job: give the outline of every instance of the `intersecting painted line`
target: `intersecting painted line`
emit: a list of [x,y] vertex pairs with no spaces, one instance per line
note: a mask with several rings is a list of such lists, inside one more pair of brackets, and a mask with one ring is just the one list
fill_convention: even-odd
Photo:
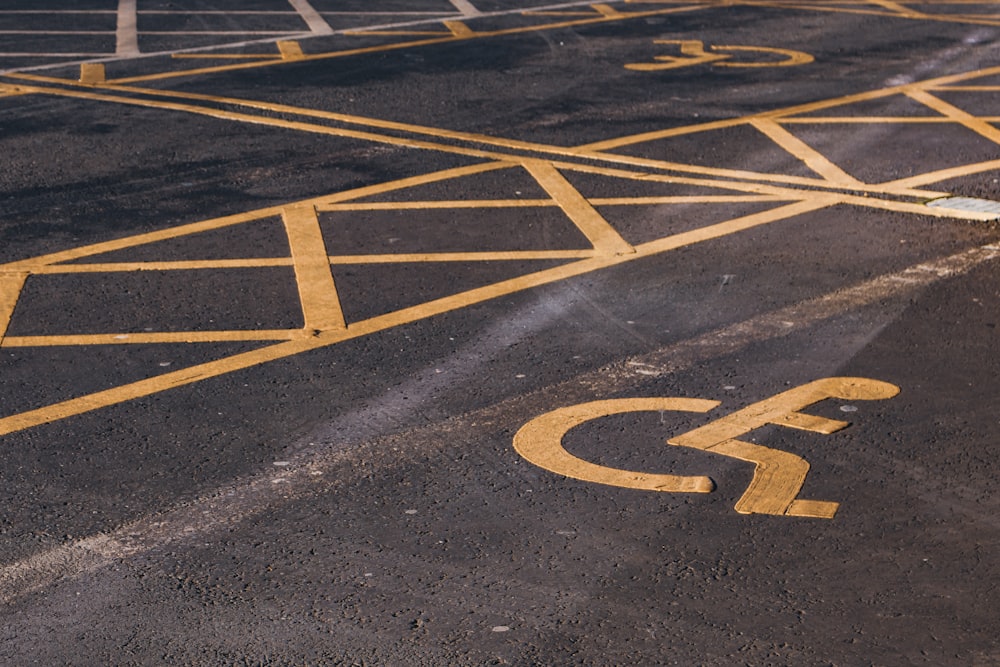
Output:
[[117,15],[116,40],[116,50],[115,55],[121,57],[130,57],[139,55],[137,28],[137,0],[119,0]]
[[284,209],[282,216],[286,229],[294,265],[304,319],[304,328],[316,331],[345,329],[346,324],[332,274],[331,266],[314,206],[296,206]]
[[289,3],[306,23],[313,34],[333,34],[334,32],[332,28],[312,6],[308,0],[288,0]]
[[721,237],[835,205],[840,201],[836,196],[826,195],[674,235],[636,246],[634,253],[596,256],[451,295],[354,323],[348,328],[313,332],[310,336],[235,355],[9,416],[0,418],[0,436],[201,381],[386,330],[488,301],[504,296]]
[[588,239],[599,254],[623,254],[634,253],[635,249],[629,244],[622,237],[566,179],[551,163],[537,160],[524,161],[524,166]]

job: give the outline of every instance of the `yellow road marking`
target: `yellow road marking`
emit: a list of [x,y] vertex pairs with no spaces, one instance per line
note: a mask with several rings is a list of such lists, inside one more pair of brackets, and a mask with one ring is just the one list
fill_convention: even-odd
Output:
[[298,41],[277,41],[276,45],[281,55],[284,60],[296,60],[304,58],[304,54]]
[[[659,174],[523,157],[500,152],[296,122],[276,122],[270,118],[154,99],[140,100],[88,90],[17,87],[16,91],[60,95],[207,115],[231,121],[255,123],[477,157],[488,162],[342,192],[299,202],[65,251],[5,265],[0,271],[16,274],[130,270],[213,269],[261,266],[294,266],[307,324],[302,330],[186,332],[9,337],[0,342],[5,347],[32,345],[74,345],[237,340],[285,341],[229,363],[226,359],[105,392],[94,402],[85,397],[32,412],[39,423],[82,412],[115,396],[121,401],[209,377],[360,336],[511,293],[828,207],[846,204],[933,215],[969,218],[967,214],[923,207],[919,202],[860,197],[859,192],[890,194],[901,198],[948,195],[913,188],[960,174],[995,168],[997,160],[874,185],[846,181],[844,173],[781,127],[781,123],[815,120],[794,115],[903,93],[950,117],[942,120],[973,126],[989,133],[988,121],[944,104],[926,91],[957,85],[1000,72],[996,67],[712,123],[667,130],[660,137],[752,124],[794,156],[815,167],[825,180],[681,164],[602,152],[601,148],[630,145],[651,136],[647,133],[572,149],[244,100],[104,85],[123,92],[292,113],[387,130],[427,135],[434,138],[482,143],[503,150],[521,150],[573,159],[600,160],[614,164],[710,176],[706,178]],[[536,205],[559,206],[593,243],[595,251],[530,251],[327,256],[319,231],[316,210],[378,210],[384,205],[396,210],[448,206],[471,208]],[[576,259],[564,265],[440,299],[345,326],[329,264],[528,259]],[[293,257],[206,261],[58,264],[107,252],[280,215],[285,220]],[[631,247],[593,206],[709,202],[715,201],[787,201],[785,206]],[[516,167],[527,169],[553,200],[489,200],[482,202],[409,202],[385,204],[356,200],[428,183]],[[749,194],[588,199],[562,175],[569,170],[632,179],[720,188]],[[795,511],[819,511],[819,506],[806,502]],[[822,188],[849,188],[851,193],[824,192]],[[0,424],[19,424],[14,417],[1,419]],[[66,86],[74,82],[48,79]]]
[[343,329],[346,325],[332,274],[329,260],[316,212],[312,206],[287,207],[282,213],[289,241],[306,329],[320,330]]
[[603,254],[623,254],[634,253],[635,249],[622,238],[618,233],[569,182],[557,169],[547,162],[533,160],[524,162],[524,166],[562,209],[593,245],[596,251]]
[[883,185],[889,188],[910,188],[948,180],[959,177],[1000,169],[1000,159],[953,167],[930,172],[888,182]]
[[832,518],[837,508],[837,503],[811,501],[808,505],[792,506],[804,483],[810,465],[804,459],[790,453],[736,439],[767,424],[773,424],[828,434],[846,427],[848,423],[799,413],[802,409],[826,399],[835,398],[847,400],[882,400],[898,395],[899,388],[888,383],[862,378],[847,378],[841,377],[818,380],[774,396],[669,440],[669,444],[712,452],[755,463],[754,477],[735,507],[737,512],[784,515],[813,516],[819,518]]
[[672,411],[702,413],[707,412],[719,405],[719,401],[688,398],[635,398],[596,401],[558,409],[540,416],[525,424],[514,436],[514,449],[526,460],[544,469],[579,480],[613,486],[643,490],[685,493],[709,493],[715,488],[712,480],[705,476],[686,476],[644,473],[616,469],[592,463],[570,454],[562,445],[563,438],[572,429],[582,424],[602,417],[631,412],[650,411]]
[[255,330],[153,332],[142,332],[91,334],[43,335],[25,336],[10,336],[2,340],[2,348],[107,345],[159,344],[172,343],[195,343],[261,341],[265,342],[304,339],[313,334],[302,329],[282,330]]
[[477,261],[517,261],[575,259],[589,258],[595,256],[594,250],[545,250],[539,251],[452,252],[356,255],[339,255],[330,257],[330,262],[335,265],[404,263],[464,262]]
[[[335,344],[445,313],[514,293],[588,273],[779,220],[801,213],[825,207],[836,200],[826,196],[818,201],[799,202],[764,213],[739,218],[691,232],[687,232],[637,246],[632,254],[603,255],[585,259],[448,296],[354,323],[350,327],[324,331],[308,331],[305,337],[206,363],[18,414],[0,418],[0,435],[14,432],[215,377],[279,359]],[[60,339],[63,345],[78,337],[67,336]],[[6,347],[6,341],[1,341],[0,347]]]
[[[737,512],[831,519],[835,514],[839,503],[798,499],[809,469],[808,461],[791,453],[736,439],[768,423],[831,435],[849,423],[801,413],[802,409],[826,399],[879,400],[895,397],[900,388],[888,383],[864,378],[837,377],[818,380],[766,399],[668,440],[668,444],[696,449],[755,463],[754,477],[735,507]],[[587,422],[617,414],[644,411],[672,411],[705,413],[720,405],[719,401],[688,398],[627,398],[596,401],[561,408],[532,419],[516,433],[513,443],[516,451],[529,462],[555,473],[585,481],[620,487],[663,492],[706,493],[715,489],[711,479],[704,476],[682,476],[628,471],[592,463],[570,454],[561,443],[570,430]]]
[[969,113],[936,97],[925,90],[912,89],[907,91],[907,96],[923,104],[995,143],[1000,144],[1000,129]]
[[100,84],[106,82],[105,65],[101,63],[84,63],[80,65],[80,71],[79,82],[86,84]]
[[476,37],[477,33],[472,30],[464,23],[460,21],[447,20],[442,22],[445,27],[447,27],[454,37],[461,39],[468,39]]
[[5,340],[5,335],[22,289],[29,274],[25,272],[13,272],[1,271],[0,276],[0,344]]
[[764,134],[787,152],[804,162],[809,168],[835,184],[846,187],[864,187],[862,183],[842,170],[813,148],[799,139],[772,119],[756,119],[751,121],[751,125]]

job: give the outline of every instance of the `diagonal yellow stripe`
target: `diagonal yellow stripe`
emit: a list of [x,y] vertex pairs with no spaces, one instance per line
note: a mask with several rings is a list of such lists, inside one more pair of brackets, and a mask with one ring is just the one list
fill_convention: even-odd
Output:
[[345,329],[346,324],[332,274],[327,252],[315,209],[311,206],[298,206],[285,209],[282,216],[286,227],[306,328],[318,331]]
[[632,253],[636,250],[622,238],[618,233],[551,163],[537,160],[524,161],[524,166],[590,241],[598,253],[615,255]]
[[27,272],[0,272],[0,341],[3,340],[19,296],[28,276]]

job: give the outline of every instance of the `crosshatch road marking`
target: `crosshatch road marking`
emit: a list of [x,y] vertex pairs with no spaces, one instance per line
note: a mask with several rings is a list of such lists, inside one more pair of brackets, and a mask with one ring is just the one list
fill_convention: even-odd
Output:
[[[477,164],[417,176],[54,253],[0,265],[0,348],[192,342],[261,341],[265,347],[0,419],[0,435],[327,346],[506,295],[831,207],[845,205],[964,220],[988,220],[991,214],[926,207],[924,201],[951,194],[921,188],[944,180],[1000,168],[1000,159],[956,166],[884,183],[864,183],[794,134],[795,123],[865,122],[877,124],[896,120],[873,117],[821,117],[807,114],[903,94],[932,111],[934,120],[975,131],[983,141],[1000,144],[993,120],[945,103],[936,93],[949,90],[994,91],[995,84],[976,85],[978,80],[1000,74],[1000,66],[714,122],[631,135],[575,147],[564,147],[247,100],[130,87],[95,76],[91,84],[25,74],[17,77],[33,83],[0,88],[0,93],[14,95],[50,95],[146,107],[166,112],[204,115],[230,122],[263,124],[295,131],[351,138],[409,148],[456,154],[479,159]],[[250,269],[271,266],[293,268],[304,322],[302,329],[72,334],[46,331],[10,336],[11,324],[17,322],[17,303],[33,275],[149,271]],[[509,251],[440,252],[331,256],[324,243],[317,214],[326,211],[400,210],[473,211],[479,209],[508,209],[514,214],[527,207],[556,209],[589,240],[591,247],[577,250],[526,248]],[[455,261],[499,261],[559,258],[567,263],[359,321],[346,321],[331,265]],[[624,147],[685,134],[703,133],[709,142],[714,131],[741,126],[753,128],[796,161],[815,172],[816,177],[763,173],[635,157],[613,151]],[[288,256],[179,261],[80,262],[107,253],[277,217],[282,220],[291,250]],[[659,205],[667,210],[674,205],[735,201],[771,203],[770,209],[633,245],[601,215],[598,207]],[[548,197],[525,200],[420,201],[409,198],[409,189],[489,172],[522,169]],[[677,197],[592,198],[572,183],[575,172],[636,181],[702,186],[731,194]],[[635,17],[599,4],[591,21]],[[285,58],[298,59],[303,49],[288,43],[274,61],[249,66],[274,66]],[[365,199],[399,192],[400,202],[372,202]],[[704,6],[698,3],[669,8],[676,12]],[[274,118],[275,111],[307,120]]]
[[[740,513],[832,519],[838,508],[837,502],[798,499],[809,469],[809,463],[795,454],[736,439],[755,429],[770,424],[830,435],[850,425],[846,422],[805,414],[799,411],[825,399],[880,400],[894,397],[900,389],[888,383],[864,378],[835,377],[817,380],[761,401],[667,441],[670,445],[687,447],[755,463],[754,477],[734,508]],[[531,420],[516,433],[513,442],[514,448],[523,458],[544,469],[575,479],[618,487],[674,493],[707,493],[714,490],[715,484],[709,477],[642,473],[617,469],[588,462],[569,453],[561,443],[567,433],[575,427],[600,418],[629,412],[650,411],[708,412],[720,405],[719,401],[690,398],[629,398],[597,401],[558,409]]]

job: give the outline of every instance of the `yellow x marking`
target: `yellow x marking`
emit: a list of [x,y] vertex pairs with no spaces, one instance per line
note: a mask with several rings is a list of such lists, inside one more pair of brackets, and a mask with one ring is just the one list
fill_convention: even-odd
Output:
[[[258,341],[263,347],[0,418],[2,435],[338,343],[504,296],[830,207],[845,205],[955,219],[987,219],[989,215],[926,207],[925,200],[950,194],[924,188],[956,177],[1000,169],[1000,158],[951,166],[884,182],[866,182],[802,138],[798,127],[844,124],[929,124],[960,129],[993,147],[1000,144],[999,118],[977,115],[975,105],[959,106],[942,99],[954,90],[969,94],[996,92],[1000,66],[726,120],[653,131],[574,147],[559,146],[256,101],[134,87],[95,75],[90,83],[19,74],[22,84],[3,86],[4,95],[48,95],[136,106],[328,136],[344,137],[472,158],[473,164],[157,231],[64,250],[0,265],[0,348]],[[36,331],[17,314],[35,279],[59,274],[200,271],[277,267],[291,267],[299,296],[302,326],[292,329],[159,331],[113,331],[83,334],[60,331]],[[555,211],[588,242],[581,248],[522,247],[517,249],[450,252],[331,254],[323,241],[324,214],[339,211],[438,211],[441,223],[463,220],[475,225],[474,211],[505,210],[513,216],[528,209]],[[353,322],[342,309],[337,267],[362,264],[504,261],[551,260],[561,264]],[[695,134],[710,143],[718,133],[737,128],[750,130],[814,175],[738,170],[724,164],[699,164],[667,159],[669,155],[641,156],[622,150]],[[269,257],[143,261],[128,258],[128,251],[223,228],[245,228],[276,217],[282,223],[288,247]],[[684,213],[670,213],[695,203],[706,205],[753,203],[763,210],[665,234],[653,239],[634,238],[606,218],[606,211],[656,205],[666,221],[684,223]],[[542,197],[431,201],[411,194],[422,186],[466,179],[483,173],[518,174],[535,182]],[[626,181],[710,189],[712,193],[601,198],[580,184],[582,174]],[[904,96],[930,112],[919,116],[879,117],[856,113],[823,115],[824,110],[851,111],[857,105]],[[320,58],[287,44],[274,62],[240,63],[232,67],[278,66],[289,59]],[[619,15],[598,4],[590,21],[620,20]],[[704,5],[695,2],[662,11],[684,11]],[[474,38],[453,33],[447,40]],[[113,262],[101,255],[119,253]]]

